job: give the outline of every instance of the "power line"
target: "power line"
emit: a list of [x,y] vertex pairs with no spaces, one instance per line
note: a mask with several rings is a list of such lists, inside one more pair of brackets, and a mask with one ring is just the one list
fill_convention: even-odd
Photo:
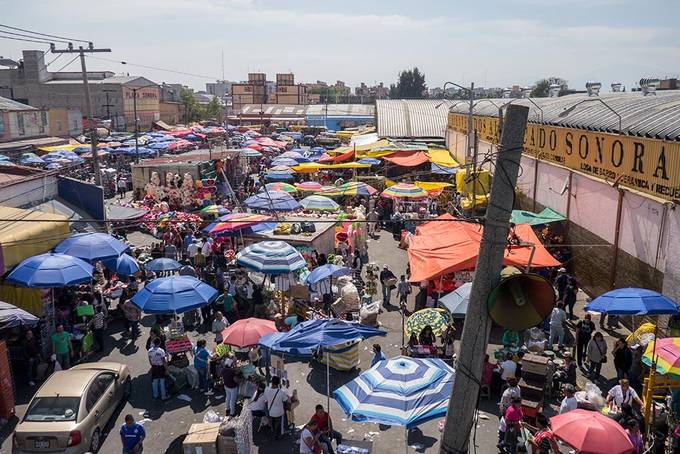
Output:
[[55,58],[48,63],[47,62],[46,67],[48,67],[52,64],[64,54],[58,54]]
[[118,63],[123,65],[140,67],[142,68],[173,73],[182,75],[186,75],[190,76],[215,80],[220,80],[220,78],[212,76],[190,73],[169,69],[140,64],[133,63],[125,61],[120,61],[101,57],[97,57],[89,55],[86,57],[90,58],[106,61],[114,63]]
[[42,41],[27,39],[12,37],[10,36],[0,35],[0,38],[5,39],[20,41],[37,43],[44,44],[52,44],[48,41]]
[[[0,30],[0,32],[11,35],[23,37],[28,38],[38,38],[35,36],[21,33],[13,32],[2,30]],[[53,39],[55,40],[51,40],[51,42],[56,42],[69,43],[69,41],[62,40],[58,39]]]
[[79,55],[76,55],[75,57],[66,64],[59,69],[60,70],[55,71],[56,73],[60,72],[70,65],[74,62],[75,62],[75,60],[79,58]]
[[33,34],[34,35],[42,36],[51,38],[55,38],[64,40],[80,42],[85,43],[90,43],[86,40],[82,40],[55,35],[47,34],[33,31],[16,27],[8,26],[9,25],[0,24],[0,27],[24,32]]

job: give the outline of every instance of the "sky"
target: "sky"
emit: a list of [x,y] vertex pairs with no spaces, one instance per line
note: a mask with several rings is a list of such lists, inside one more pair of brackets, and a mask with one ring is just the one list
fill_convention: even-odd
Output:
[[[111,48],[111,54],[96,54],[113,62],[88,58],[88,70],[105,70],[144,76],[158,83],[181,83],[196,89],[205,89],[205,83],[223,78],[236,81],[247,79],[247,72],[265,72],[272,81],[277,72],[293,72],[297,82],[342,81],[351,86],[378,82],[393,83],[401,70],[416,66],[425,73],[428,87],[439,87],[446,81],[488,87],[506,87],[514,84],[529,85],[543,77],[558,76],[567,80],[571,88],[584,89],[585,81],[601,81],[606,92],[613,81],[631,87],[642,77],[680,76],[680,35],[677,28],[680,6],[679,0],[564,0],[558,3],[545,0],[486,0],[482,2],[449,0],[325,0],[116,0],[105,2],[86,0],[0,0],[0,24],[94,42],[95,46]],[[0,57],[19,59],[22,49],[48,49],[47,45],[0,39]],[[53,71],[60,70],[71,58],[63,55],[48,67]],[[139,67],[132,63],[193,74],[199,77]],[[77,60],[62,70],[79,71]],[[47,54],[48,63],[57,55]]]

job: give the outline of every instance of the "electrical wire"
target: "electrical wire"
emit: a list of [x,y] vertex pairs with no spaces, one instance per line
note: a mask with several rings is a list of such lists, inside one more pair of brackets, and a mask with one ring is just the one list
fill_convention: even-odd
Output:
[[15,37],[0,35],[0,39],[6,39],[20,41],[37,43],[44,44],[52,44],[48,41],[43,41],[28,39],[19,38]]
[[73,38],[69,38],[61,36],[36,32],[29,30],[11,26],[3,24],[0,24],[0,28],[5,28],[18,31],[29,33],[35,35],[65,40],[69,40],[65,42],[77,41],[76,42],[88,43],[91,41],[82,40]]
[[183,75],[208,79],[217,80],[221,79],[217,77],[185,72],[169,69],[140,64],[124,61],[115,60],[102,57],[98,57],[90,55],[86,55],[86,57],[93,59],[111,62],[129,66],[134,66],[142,68],[166,72]]
[[66,64],[59,69],[59,70],[53,72],[57,73],[60,72],[70,65],[74,62],[75,62],[75,60],[79,58],[79,55],[76,55]]
[[[34,39],[37,38],[36,36],[13,32],[10,31],[0,30],[0,34],[1,33],[28,38]],[[59,42],[68,44],[70,42],[65,40],[57,39],[51,39],[50,42]]]
[[64,55],[63,53],[59,53],[55,58],[48,63],[47,62],[46,67],[48,67],[52,64],[62,56]]

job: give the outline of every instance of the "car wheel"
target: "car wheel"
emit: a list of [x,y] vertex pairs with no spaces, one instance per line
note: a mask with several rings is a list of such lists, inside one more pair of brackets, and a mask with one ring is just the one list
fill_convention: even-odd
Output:
[[124,400],[128,400],[131,395],[132,389],[131,379],[128,377],[125,381],[123,387],[124,385],[124,392],[123,396]]
[[97,453],[100,447],[101,440],[100,431],[97,427],[92,435],[91,440],[90,451],[93,453]]

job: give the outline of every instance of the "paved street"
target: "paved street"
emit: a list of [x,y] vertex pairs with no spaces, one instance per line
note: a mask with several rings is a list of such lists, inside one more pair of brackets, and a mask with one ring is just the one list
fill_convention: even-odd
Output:
[[[132,413],[136,419],[147,419],[144,423],[147,433],[145,453],[180,453],[183,438],[192,423],[202,422],[203,416],[210,408],[224,416],[223,395],[217,394],[208,398],[199,392],[184,391],[192,400],[188,402],[174,397],[163,403],[152,400],[147,357],[144,345],[153,317],[147,316],[143,320],[143,335],[134,342],[121,336],[122,322],[115,322],[109,325],[105,352],[91,359],[116,361],[128,364],[133,378],[133,388],[130,400],[117,414],[114,422],[108,424],[115,429],[106,438],[101,449],[102,453],[120,452],[121,446],[117,431],[126,413]],[[316,404],[326,405],[325,367],[305,362],[291,362],[286,365],[291,384],[289,391],[297,388],[301,403],[296,410],[296,425],[303,425],[313,413]],[[347,419],[332,399],[331,414],[335,427],[348,439],[373,441],[373,454],[404,452],[404,428],[353,422]],[[482,399],[480,417],[472,437],[478,452],[495,452],[498,421],[496,414],[498,395],[490,399]],[[398,276],[406,269],[406,252],[398,248],[390,232],[382,232],[379,240],[372,240],[369,244],[370,261],[380,265],[386,262]],[[388,332],[387,338],[377,338],[387,357],[398,355],[401,336],[401,317],[395,307],[390,307],[378,317],[382,325]],[[410,431],[408,441],[412,451],[433,453],[438,452],[439,436],[438,419]],[[370,366],[371,355],[370,346],[373,342],[369,339],[360,346],[360,370],[344,373],[332,370],[330,384],[333,391]],[[256,438],[255,453],[291,452],[293,439],[288,439],[278,443],[269,440],[268,432],[265,428]],[[20,396],[17,413],[20,418],[26,408],[29,390],[20,384]],[[150,236],[134,233],[129,238],[136,245],[148,244]],[[500,333],[494,329],[488,351],[493,351],[497,347]],[[190,335],[193,341],[205,336],[212,343],[212,335],[193,331]],[[2,453],[10,453],[11,439],[6,439],[2,445]],[[603,371],[605,377],[613,376],[612,365],[608,363]],[[408,308],[413,309],[413,293]],[[582,310],[583,300],[577,306]]]

